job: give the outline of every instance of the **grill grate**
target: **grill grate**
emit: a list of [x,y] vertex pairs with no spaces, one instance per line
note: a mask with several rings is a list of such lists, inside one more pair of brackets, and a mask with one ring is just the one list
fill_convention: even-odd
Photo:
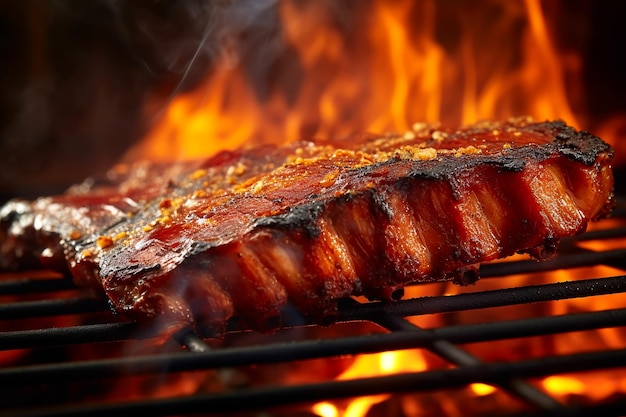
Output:
[[[511,362],[484,362],[461,345],[562,334],[590,330],[626,326],[626,303],[603,310],[493,321],[475,324],[455,324],[427,329],[420,328],[406,318],[434,314],[447,314],[586,297],[595,297],[626,292],[626,274],[509,288],[505,280],[513,274],[537,274],[542,272],[601,265],[626,270],[626,248],[616,248],[610,239],[626,237],[626,228],[621,225],[592,231],[563,243],[558,256],[548,262],[516,261],[483,265],[481,277],[502,280],[501,290],[480,290],[480,284],[469,292],[404,300],[390,304],[377,302],[365,303],[350,299],[341,304],[339,322],[369,323],[366,334],[284,341],[280,334],[263,338],[263,343],[253,343],[247,346],[213,348],[210,332],[184,331],[175,336],[178,348],[172,351],[171,346],[158,353],[133,352],[132,346],[159,336],[131,322],[126,322],[109,312],[107,303],[73,287],[69,279],[55,276],[39,277],[0,275],[0,353],[24,352],[20,358],[4,364],[0,371],[0,388],[14,398],[0,403],[12,415],[36,416],[107,415],[117,412],[131,412],[158,415],[206,414],[267,409],[281,410],[284,406],[383,393],[419,393],[455,389],[477,382],[491,384],[517,398],[527,415],[618,415],[626,413],[626,398],[612,398],[600,403],[579,405],[564,404],[533,385],[532,379],[556,374],[591,371],[600,372],[626,366],[626,345],[555,356],[529,357]],[[84,384],[94,380],[116,383],[125,379],[146,376],[158,379],[161,375],[203,370],[227,371],[244,367],[416,348],[425,349],[455,366],[448,368],[351,380],[335,380],[289,385],[274,381],[270,384],[234,388],[229,391],[155,398],[113,401],[109,398],[92,398],[82,401],[70,395],[67,399],[38,403],[28,399],[32,392],[61,384]],[[77,359],[65,352],[93,345],[105,346],[124,345],[124,354]],[[579,243],[599,239],[608,249],[592,251]],[[227,327],[234,335],[243,330],[234,319]],[[623,207],[619,204],[615,217],[625,218]],[[285,323],[289,328],[303,323]],[[372,327],[380,330],[371,334]],[[58,326],[55,317],[64,325]]]

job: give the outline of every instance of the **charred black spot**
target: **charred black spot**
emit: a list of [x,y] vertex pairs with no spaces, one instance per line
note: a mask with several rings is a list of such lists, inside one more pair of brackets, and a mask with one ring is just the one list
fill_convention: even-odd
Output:
[[191,245],[191,246],[189,254],[191,256],[204,252],[212,247],[216,246],[215,245],[214,243],[199,241],[194,241]]
[[570,127],[565,126],[555,137],[555,142],[558,147],[559,153],[581,163],[589,166],[593,165],[600,154],[605,153],[610,159],[613,155],[613,149],[599,138],[586,131],[577,131]]
[[161,270],[162,266],[160,263],[156,263],[152,265],[129,264],[118,270],[122,273],[132,274],[133,276],[137,276],[146,274],[151,272],[155,272]]
[[472,265],[465,268],[458,269],[452,273],[453,283],[460,285],[465,286],[473,284],[479,280],[479,271],[477,266]]
[[384,193],[374,193],[372,197],[373,205],[375,212],[388,220],[392,219],[394,214],[392,209],[387,200]]
[[405,291],[404,290],[403,288],[401,288],[394,290],[391,294],[391,298],[393,301],[397,301],[401,300],[404,296]]
[[292,207],[285,212],[274,216],[264,217],[256,219],[254,223],[255,228],[260,227],[277,228],[282,229],[304,231],[310,238],[317,238],[321,232],[317,224],[317,220],[323,212],[325,207],[322,201],[305,205]]

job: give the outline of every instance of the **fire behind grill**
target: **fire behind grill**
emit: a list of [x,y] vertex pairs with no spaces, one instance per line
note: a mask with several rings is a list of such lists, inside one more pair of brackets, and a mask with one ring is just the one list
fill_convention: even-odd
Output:
[[[531,383],[533,378],[576,372],[605,372],[626,366],[626,346],[558,356],[527,357],[511,362],[486,362],[471,354],[465,345],[626,326],[626,300],[621,308],[552,316],[545,316],[423,329],[408,321],[406,317],[433,314],[462,314],[467,311],[575,298],[626,293],[626,275],[621,275],[507,288],[506,279],[513,274],[532,274],[587,266],[606,265],[626,271],[626,249],[587,250],[577,243],[587,240],[607,241],[613,238],[626,238],[626,226],[608,228],[599,229],[563,242],[558,257],[543,263],[528,260],[489,264],[481,267],[481,277],[501,280],[500,290],[480,290],[480,284],[471,292],[403,300],[390,304],[376,302],[366,303],[348,299],[341,305],[338,326],[357,326],[363,333],[347,332],[340,337],[311,337],[285,341],[293,330],[316,328],[286,317],[285,330],[260,338],[250,345],[230,346],[216,344],[209,331],[184,331],[150,351],[146,349],[158,335],[111,313],[106,302],[74,287],[70,279],[40,270],[27,275],[0,275],[0,327],[0,352],[13,360],[0,356],[0,400],[1,412],[13,415],[37,416],[107,415],[132,412],[147,415],[215,414],[269,410],[280,414],[285,407],[382,393],[421,394],[460,388],[476,382],[491,384],[521,401],[523,415],[545,416],[621,415],[626,413],[626,398],[622,395],[599,403],[563,404]],[[453,365],[442,369],[349,380],[327,380],[295,384],[273,381],[260,385],[230,386],[230,389],[156,398],[149,393],[140,398],[117,400],[97,391],[107,386],[124,387],[139,378],[156,382],[172,376],[183,379],[190,372],[215,370],[221,376],[238,369],[268,365],[276,366],[301,361],[416,348],[425,349]],[[235,319],[229,323],[230,335],[246,334]],[[619,201],[614,217],[626,218],[625,202]],[[489,410],[489,415],[505,415],[508,410]],[[84,358],[75,354],[89,352]]]

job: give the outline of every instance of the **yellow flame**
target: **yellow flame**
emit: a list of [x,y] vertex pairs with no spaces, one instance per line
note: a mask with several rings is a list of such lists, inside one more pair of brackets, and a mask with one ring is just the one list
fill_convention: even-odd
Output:
[[327,402],[321,402],[313,405],[312,410],[315,414],[321,417],[339,417],[339,411],[335,405],[331,403]]
[[557,376],[552,376],[544,379],[542,382],[545,389],[554,394],[558,394],[562,395],[567,394],[584,394],[587,388],[582,382],[577,379],[569,377]]
[[[569,124],[577,126],[577,120],[570,107],[563,77],[562,68],[559,62],[559,56],[556,52],[552,39],[548,31],[544,15],[541,8],[541,0],[524,0],[530,25],[530,29],[526,45],[526,64],[523,78],[529,79],[527,85],[537,87],[532,90],[532,94],[536,97],[535,105],[537,114],[549,119],[560,118],[567,120]],[[548,89],[542,88],[543,84],[551,87]]]
[[477,395],[479,396],[483,396],[488,395],[496,391],[496,388],[490,385],[485,384],[481,383],[474,383],[470,385],[470,389]]
[[[351,366],[336,379],[343,380],[407,372],[418,372],[426,370],[428,366],[421,350],[404,350],[357,356]],[[360,417],[365,416],[372,406],[389,398],[389,394],[381,394],[372,396],[360,397],[352,401],[342,410],[327,402],[316,403],[311,410],[322,417]],[[328,407],[329,404],[334,407]]]

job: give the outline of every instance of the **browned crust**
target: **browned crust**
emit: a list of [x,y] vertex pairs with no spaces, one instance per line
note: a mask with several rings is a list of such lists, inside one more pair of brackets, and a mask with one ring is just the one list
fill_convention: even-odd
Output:
[[[372,299],[397,300],[408,283],[450,280],[465,284],[477,280],[477,263],[525,251],[544,258],[554,251],[560,238],[582,232],[588,221],[608,214],[612,204],[611,148],[596,136],[575,130],[559,121],[536,123],[524,118],[499,123],[486,122],[455,131],[425,126],[402,135],[356,137],[346,142],[297,143],[278,148],[258,148],[239,153],[227,151],[203,162],[188,164],[180,176],[155,175],[136,182],[132,171],[105,192],[97,186],[53,199],[30,216],[59,219],[58,210],[75,217],[65,223],[45,223],[36,234],[58,236],[76,281],[103,288],[117,310],[137,319],[161,320],[173,328],[198,321],[219,328],[231,315],[238,315],[249,327],[264,330],[277,326],[284,307],[293,306],[308,319],[321,323],[332,322],[340,297],[363,294]],[[90,207],[85,214],[76,214],[75,206]],[[104,206],[117,208],[107,216],[102,215]],[[83,217],[101,219],[84,225]],[[151,184],[144,192],[141,184]]]

